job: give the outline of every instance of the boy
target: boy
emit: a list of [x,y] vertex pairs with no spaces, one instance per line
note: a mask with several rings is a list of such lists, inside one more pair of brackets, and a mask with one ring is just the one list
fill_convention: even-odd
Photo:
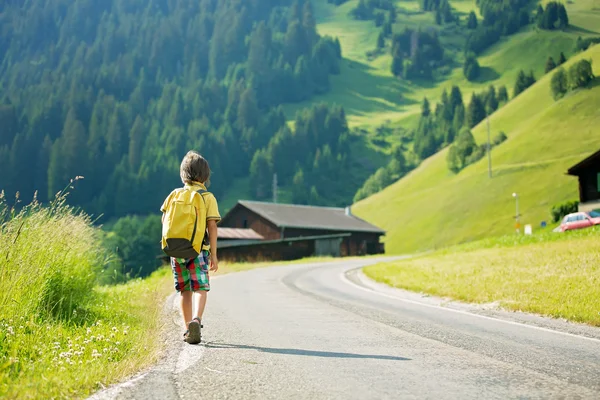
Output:
[[[210,241],[210,246],[203,244],[199,256],[193,259],[177,258],[171,257],[171,263],[175,284],[175,290],[181,294],[181,310],[186,330],[183,340],[190,344],[198,344],[201,340],[201,321],[207,298],[207,294],[210,289],[208,264],[210,255],[210,271],[216,272],[218,268],[217,249],[217,222],[221,220],[216,199],[212,193],[204,192],[197,196],[196,201],[206,204],[206,224]],[[189,151],[183,159],[180,168],[180,175],[185,188],[194,191],[207,190],[205,185],[209,183],[210,169],[207,160],[195,151]],[[163,213],[163,220],[168,206],[173,194],[172,192],[160,208]],[[194,318],[192,318],[192,302],[195,292],[196,294],[194,303],[196,311]],[[200,209],[202,205],[198,204],[195,208]]]

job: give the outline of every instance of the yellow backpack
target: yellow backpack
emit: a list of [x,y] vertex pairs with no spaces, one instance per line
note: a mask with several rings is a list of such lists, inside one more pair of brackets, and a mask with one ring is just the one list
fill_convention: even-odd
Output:
[[[203,195],[208,192],[202,189],[197,191],[186,188],[180,188],[172,192],[170,201],[165,212],[162,228],[162,249],[164,253],[173,258],[181,258],[190,259],[198,257],[204,245],[208,245],[208,233],[206,230],[207,207]],[[197,196],[200,196],[201,202],[196,201]],[[200,209],[195,205],[199,204]]]

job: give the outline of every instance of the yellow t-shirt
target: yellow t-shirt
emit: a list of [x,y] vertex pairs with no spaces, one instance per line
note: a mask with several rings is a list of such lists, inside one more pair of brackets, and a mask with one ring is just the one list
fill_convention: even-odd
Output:
[[[206,221],[214,220],[218,222],[222,219],[221,218],[218,208],[218,204],[215,197],[212,193],[209,192],[201,194],[206,204],[207,214]],[[196,191],[201,190],[207,190],[204,184],[198,182],[194,182],[191,184],[185,184],[185,188],[189,188]],[[160,208],[161,212],[165,213],[173,194],[172,192],[165,200]],[[203,246],[202,250],[210,250],[210,246]],[[198,198],[197,199],[198,202],[202,202],[202,199]],[[200,205],[197,207],[200,208]]]

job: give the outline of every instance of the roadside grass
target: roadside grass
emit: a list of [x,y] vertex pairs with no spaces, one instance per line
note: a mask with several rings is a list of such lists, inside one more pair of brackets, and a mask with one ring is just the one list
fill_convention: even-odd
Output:
[[600,326],[600,305],[598,301],[600,294],[600,248],[597,244],[600,237],[600,229],[587,229],[566,234],[555,233],[512,240],[507,237],[475,243],[471,245],[404,260],[378,264],[364,269],[365,274],[375,280],[395,287],[466,302],[479,303],[496,302],[505,309],[532,313]]
[[51,398],[82,398],[114,382],[119,381],[156,361],[161,345],[160,333],[162,321],[160,299],[165,298],[171,286],[166,285],[166,270],[162,269],[145,280],[137,280],[118,286],[98,286],[96,282],[100,270],[110,257],[101,246],[97,234],[88,217],[76,214],[59,199],[46,208],[33,202],[18,214],[9,208],[0,196],[0,308],[0,398],[18,399]]

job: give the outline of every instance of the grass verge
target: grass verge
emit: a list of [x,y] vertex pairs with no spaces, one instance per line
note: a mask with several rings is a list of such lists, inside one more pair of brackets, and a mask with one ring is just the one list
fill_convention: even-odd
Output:
[[100,270],[110,257],[99,243],[96,230],[86,216],[76,214],[59,199],[46,208],[34,202],[18,213],[8,208],[0,195],[0,307],[0,398],[32,399],[37,398],[82,398],[114,382],[119,381],[156,361],[160,350],[161,307],[157,307],[157,299],[165,297],[170,290],[165,269],[156,272],[147,280],[137,280],[118,286],[98,286],[96,282]]
[[[375,280],[396,287],[467,302],[480,303],[498,302],[502,307],[511,310],[528,312],[600,326],[600,308],[597,300],[600,295],[600,249],[597,245],[600,234],[600,229],[588,229],[570,234],[543,234],[541,238],[523,237],[515,241],[505,238],[483,241],[411,259],[380,264],[365,268],[365,274]],[[543,241],[545,235],[553,239]]]

